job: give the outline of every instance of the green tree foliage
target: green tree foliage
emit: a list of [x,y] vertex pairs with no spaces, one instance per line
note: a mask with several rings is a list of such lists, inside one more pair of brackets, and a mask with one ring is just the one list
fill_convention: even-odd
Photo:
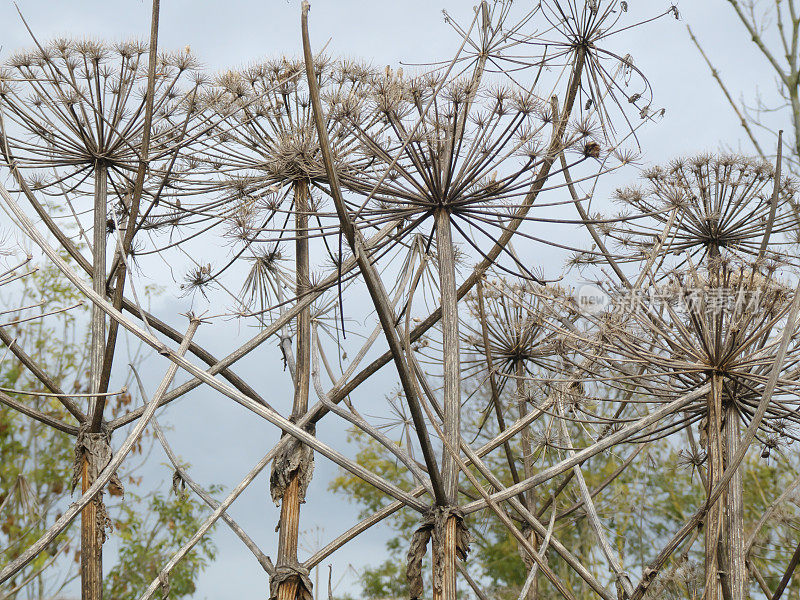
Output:
[[[136,600],[158,574],[177,548],[187,541],[202,524],[204,515],[198,503],[183,494],[178,495],[155,493],[147,499],[143,510],[139,507],[132,508],[130,504],[122,504],[116,527],[121,543],[118,562],[104,580],[104,597],[120,600]],[[195,578],[215,556],[215,547],[209,536],[204,536],[192,552],[171,572],[168,582],[169,598],[180,598],[192,595],[195,591]],[[136,504],[142,504],[142,499],[138,498]],[[220,490],[212,488],[211,493]]]
[[[32,419],[0,403],[0,562],[6,564],[37,539],[72,499],[71,482],[73,473],[74,437]],[[0,323],[16,343],[66,392],[86,393],[88,380],[86,346],[88,321],[83,307],[50,315],[45,318],[32,318],[78,304],[81,298],[53,266],[31,267],[30,263],[17,270],[23,277],[0,289],[0,306],[31,306],[26,310],[0,315]],[[140,496],[135,491],[139,480],[130,473],[122,478],[127,488],[124,498],[108,498],[119,557],[106,582],[106,597],[121,600],[138,597],[157,573],[156,568],[196,530],[203,517],[201,504],[191,497],[166,495],[158,491]],[[51,598],[67,593],[76,577],[79,558],[79,524],[77,520],[27,568],[0,589],[0,598]],[[0,347],[0,387],[13,399],[70,424],[77,425],[74,419],[55,398],[27,393],[44,390],[42,386],[20,361],[4,347]],[[174,571],[170,581],[172,599],[188,596],[194,592],[194,581],[216,551],[210,538],[205,538]],[[111,406],[117,411],[130,410],[133,400],[129,394],[120,394]],[[151,439],[134,450],[142,456]],[[59,568],[44,570],[55,563]]]
[[[37,539],[58,514],[70,496],[75,438],[27,417],[4,405],[0,405],[0,543],[2,563],[11,560]],[[1,306],[35,306],[25,311],[16,311],[3,316],[6,331],[63,389],[77,393],[85,391],[85,360],[81,349],[85,340],[80,311],[74,310],[43,318],[30,318],[80,302],[78,295],[57,273],[54,267],[31,268],[25,266],[19,269],[20,274],[30,272],[14,285],[3,287],[3,295],[15,294],[14,303],[2,301]],[[57,594],[74,576],[73,568],[61,581],[43,576],[39,571],[61,557],[69,562],[78,559],[75,535],[78,527],[76,522],[26,569],[9,583],[7,590],[12,591],[27,586],[27,593],[38,599]],[[12,393],[11,390],[35,391],[44,388],[15,356],[4,347],[3,359],[0,363],[0,385],[16,400],[67,422],[74,422],[68,412],[52,397]]]

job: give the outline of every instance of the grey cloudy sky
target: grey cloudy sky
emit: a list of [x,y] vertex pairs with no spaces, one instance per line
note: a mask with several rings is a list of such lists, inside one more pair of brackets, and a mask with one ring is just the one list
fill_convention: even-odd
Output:
[[[627,34],[620,44],[649,78],[655,94],[655,104],[667,108],[664,120],[641,133],[645,163],[661,162],[682,154],[738,146],[744,135],[685,32],[689,23],[729,82],[734,96],[752,99],[759,89],[768,97],[775,91],[771,73],[756,53],[725,0],[693,0],[680,2],[681,22],[668,17]],[[462,21],[470,20],[473,3],[441,0],[368,1],[346,0],[317,0],[312,3],[311,32],[317,49],[330,37],[330,54],[365,59],[376,65],[422,62],[449,57],[460,42],[441,18],[443,8]],[[211,72],[244,65],[259,59],[300,52],[298,0],[245,1],[166,0],[162,4],[160,46],[165,49],[183,49],[188,44]],[[277,438],[274,428],[207,391],[200,391],[175,404],[164,419],[174,425],[170,437],[179,453],[192,461],[194,474],[200,482],[223,484],[230,489]],[[145,38],[149,29],[149,3],[140,0],[108,1],[19,0],[19,5],[35,34],[44,40],[61,35],[108,39]],[[267,587],[266,577],[235,537],[219,527],[214,536],[219,548],[218,560],[202,575],[195,598],[263,598]],[[327,482],[337,469],[318,458],[316,476],[303,511],[303,527],[323,526],[322,541],[332,538],[357,520],[356,509],[342,498],[326,493]],[[263,473],[232,511],[266,552],[274,555],[277,512],[269,500],[267,480]],[[272,400],[278,397],[289,398],[286,375],[274,366],[280,362],[273,344],[243,361],[236,370]],[[353,577],[346,572],[347,565],[376,564],[382,557],[385,532],[378,529],[351,543],[334,563],[334,579],[344,575],[343,589],[352,585]],[[2,60],[15,50],[31,44],[12,2],[0,2]],[[254,332],[234,325],[199,334],[199,340],[220,356]],[[162,296],[153,308],[165,320],[182,327],[179,313],[186,309],[185,301]],[[658,0],[629,0],[631,15],[646,17],[665,9],[669,3]],[[322,438],[341,448],[345,443],[341,427],[322,423],[318,432]],[[368,393],[393,386],[392,373],[385,369],[366,387]],[[146,472],[165,482],[171,472],[159,466],[164,460],[158,455]],[[633,168],[616,175],[609,187],[630,181],[636,174]],[[158,374],[147,380],[152,392],[164,365],[155,361],[147,369]],[[288,402],[274,401],[277,406],[286,407]],[[743,151],[751,152],[743,140]]]

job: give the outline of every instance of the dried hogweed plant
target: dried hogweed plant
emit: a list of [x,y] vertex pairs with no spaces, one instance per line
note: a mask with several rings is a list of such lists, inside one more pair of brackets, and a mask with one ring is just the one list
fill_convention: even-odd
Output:
[[[602,379],[607,385],[639,389],[646,399],[636,403],[673,405],[680,398],[680,406],[655,429],[644,432],[640,441],[686,432],[688,461],[702,473],[708,501],[656,557],[635,593],[640,597],[681,542],[703,521],[705,567],[702,587],[706,598],[745,598],[749,593],[749,572],[745,535],[742,474],[736,470],[749,444],[757,442],[765,459],[779,443],[795,439],[797,307],[792,287],[787,285],[792,259],[791,246],[781,239],[788,231],[793,188],[768,166],[732,157],[677,160],[669,169],[655,168],[646,174],[652,187],[647,193],[629,188],[618,195],[630,211],[628,219],[608,228],[606,237],[618,241],[619,254],[606,259],[617,265],[631,262],[640,270],[634,284],[623,276],[622,284],[610,284],[612,310],[591,316],[597,333],[576,337],[573,347],[591,358],[592,367],[579,376]],[[699,441],[692,433],[699,429]]]
[[[661,579],[704,590],[705,597],[743,600],[749,590],[741,473],[735,470],[751,444],[779,456],[796,435],[797,301],[789,283],[794,247],[786,242],[793,188],[768,166],[728,157],[700,157],[646,173],[650,188],[619,192],[624,211],[608,220],[588,211],[598,179],[630,163],[637,153],[637,130],[662,115],[632,57],[605,48],[633,25],[627,2],[551,0],[527,8],[511,2],[482,2],[464,23],[446,14],[460,47],[453,57],[423,66],[379,69],[313,54],[306,2],[302,12],[302,59],[279,58],[207,79],[189,52],[158,54],[158,1],[149,45],[59,41],[11,59],[0,76],[0,144],[12,189],[0,188],[12,220],[92,307],[88,396],[66,392],[0,327],[3,344],[62,406],[54,417],[29,404],[29,395],[0,394],[3,404],[76,439],[75,483],[80,479],[82,496],[0,570],[2,584],[30,570],[77,515],[82,513],[81,586],[84,599],[102,598],[102,543],[107,520],[101,497],[150,423],[175,470],[174,483],[182,498],[188,487],[210,508],[206,519],[155,572],[139,598],[170,594],[170,575],[219,519],[232,529],[266,573],[270,598],[309,600],[317,596],[309,574],[348,542],[387,519],[401,514],[409,525],[404,587],[409,597],[454,600],[468,588],[484,599],[490,574],[480,574],[469,557],[471,530],[482,552],[493,534],[510,539],[524,578],[512,594],[520,598],[642,598]],[[204,491],[177,460],[154,416],[159,410],[197,388],[228,399],[280,432],[263,456],[221,501]],[[632,561],[612,526],[614,500],[604,491],[640,476],[650,447],[678,442],[689,439],[688,458],[704,480],[706,501],[648,565]],[[309,500],[314,462],[323,456],[381,498],[358,521],[304,559],[299,545],[302,503]],[[138,407],[109,411],[111,381],[130,380],[130,371],[116,359],[118,338],[139,343],[168,364],[157,390]],[[274,563],[229,513],[232,503],[270,465],[270,492],[258,521],[263,525],[272,500],[280,507]],[[179,333],[141,305],[140,293],[157,263],[169,271],[182,302],[207,310]],[[545,254],[556,250],[577,252],[571,262],[585,273],[596,266],[617,311],[586,310],[566,286],[546,280],[575,277],[575,271],[546,269]],[[349,427],[391,461],[392,470],[364,464],[316,435],[323,418],[326,426]],[[233,318],[253,334],[220,359],[192,339],[200,326],[222,333]],[[704,575],[681,557],[666,571],[671,554],[697,540],[702,523]],[[232,370],[247,355],[264,368],[249,381]],[[576,251],[575,225],[587,230],[595,245],[589,253]],[[123,427],[125,438],[112,453],[111,434]],[[385,406],[365,383],[384,387]],[[401,426],[400,444],[386,431]]]
[[[125,282],[134,248],[134,234],[158,214],[159,201],[168,197],[181,168],[180,155],[196,134],[194,97],[203,80],[197,76],[195,60],[189,52],[158,56],[154,37],[150,44],[122,43],[110,47],[100,42],[61,39],[11,57],[3,71],[0,107],[2,156],[18,188],[61,245],[64,252],[92,277],[93,291],[105,299],[110,295],[115,309],[123,308]],[[108,322],[99,308],[93,304],[92,317],[90,410],[71,413],[80,421],[76,454],[76,478],[86,491],[110,458],[109,435],[103,416],[109,388],[118,329],[117,321]],[[99,495],[83,512],[81,570],[84,587],[93,598],[102,592],[102,545],[107,518]],[[78,239],[69,237],[67,228],[56,218],[73,219]],[[113,261],[106,260],[109,235],[115,240]],[[90,248],[91,260],[83,256],[82,247]],[[137,305],[128,302],[128,311]]]

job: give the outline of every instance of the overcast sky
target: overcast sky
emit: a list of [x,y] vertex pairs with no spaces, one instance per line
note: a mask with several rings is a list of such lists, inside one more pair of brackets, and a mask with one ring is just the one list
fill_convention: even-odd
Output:
[[[753,99],[759,89],[768,99],[775,89],[770,71],[753,48],[726,0],[693,0],[680,3],[681,21],[666,18],[628,33],[622,45],[648,77],[655,92],[655,104],[667,108],[664,120],[641,135],[645,163],[657,163],[681,155],[728,147],[750,152],[740,127],[685,32],[689,23],[729,84],[735,98]],[[364,59],[376,65],[423,62],[449,57],[460,42],[441,18],[443,8],[462,21],[470,20],[473,2],[433,0],[376,1],[318,0],[312,3],[311,30],[314,46],[319,49],[330,37],[329,54]],[[299,4],[296,0],[226,1],[166,0],[162,3],[160,45],[164,49],[192,48],[210,72],[246,65],[261,58],[300,54]],[[272,427],[207,391],[199,391],[176,404],[163,419],[175,427],[169,434],[178,452],[191,461],[197,481],[233,486],[278,438]],[[36,36],[43,40],[56,36],[84,36],[114,40],[148,36],[149,2],[19,0],[19,6]],[[268,585],[265,575],[235,537],[219,527],[214,537],[219,547],[218,559],[201,578],[195,598],[263,598]],[[323,542],[334,537],[358,519],[355,507],[325,491],[335,468],[319,457],[315,477],[302,517],[302,528],[323,527],[319,535]],[[262,474],[231,512],[274,559],[277,511],[270,503],[267,478]],[[277,350],[272,344],[239,364],[236,370],[280,407],[289,406],[276,397],[290,398],[286,375],[273,365],[279,364]],[[334,563],[334,577],[347,576],[342,589],[353,584],[346,565],[376,564],[381,559],[385,532],[378,529],[349,544]],[[6,59],[14,50],[30,46],[30,39],[12,2],[0,3],[3,30],[1,58]],[[219,356],[254,332],[232,326],[199,334],[199,341]],[[179,326],[185,302],[162,296],[153,308],[160,317]],[[631,16],[645,18],[669,6],[659,0],[629,0]],[[327,426],[324,421],[318,432],[322,438],[341,448],[346,443],[340,426]],[[380,391],[392,386],[392,372],[385,369],[365,390]],[[157,456],[147,473],[166,482],[171,473]],[[637,175],[631,168],[612,182],[619,186]],[[159,374],[148,380],[149,392],[154,391]],[[153,360],[153,372],[162,372],[165,365]],[[311,544],[317,533],[308,536]]]

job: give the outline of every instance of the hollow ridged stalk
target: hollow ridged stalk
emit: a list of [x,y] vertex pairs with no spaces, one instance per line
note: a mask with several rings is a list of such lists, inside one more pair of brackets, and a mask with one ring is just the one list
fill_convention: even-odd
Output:
[[[124,264],[124,259],[130,254],[135,235],[148,162],[153,119],[153,110],[158,53],[158,35],[160,11],[160,0],[153,0],[152,7],[148,73],[144,120],[142,131],[139,163],[137,167],[135,182],[128,215],[123,218],[124,235],[122,239],[121,254],[117,254],[112,262],[112,278],[116,270],[116,282],[114,286],[113,301],[114,307],[119,310],[123,306],[126,277],[127,273]],[[119,324],[112,320],[109,325],[107,340],[103,361],[99,391],[104,392],[108,391],[115,351]],[[101,400],[92,417],[92,432],[98,432],[101,424],[104,405]]]
[[[706,443],[708,474],[708,491],[714,489],[722,476],[724,464],[724,438],[722,404],[722,379],[720,375],[712,374],[712,386],[707,398],[707,427]],[[719,549],[720,536],[722,528],[722,502],[718,499],[710,507],[707,514],[704,530],[705,536],[705,600],[722,600],[722,594],[720,578]]]
[[[278,566],[297,564],[301,495],[300,473],[295,471],[284,493],[281,503],[278,555]],[[311,359],[311,335],[310,308],[306,307],[298,315],[296,321],[297,334],[295,376],[295,386],[292,415],[294,421],[299,419],[308,411]],[[299,180],[294,185],[296,269],[296,293],[298,298],[302,298],[310,289],[309,268],[308,216],[309,208],[308,196],[309,192],[307,181]],[[277,600],[295,600],[298,592],[298,581],[290,579],[279,585]]]
[[[440,209],[436,215],[436,243],[441,295],[443,342],[443,392],[444,414],[443,432],[451,448],[458,448],[460,436],[460,362],[457,293],[455,277],[455,258],[449,214],[446,209]],[[456,600],[456,517],[450,517],[446,524],[443,557],[441,600]],[[442,461],[442,475],[446,498],[449,506],[456,506],[458,501],[458,484],[459,472],[457,463],[449,453],[445,451]],[[433,597],[438,600],[436,590]]]
[[[707,591],[708,598],[727,597],[728,590],[721,590],[724,584],[730,591],[730,600],[746,600],[748,571],[745,561],[743,502],[743,482],[740,468],[734,473],[722,498],[708,513],[706,528],[706,582],[713,587]],[[712,375],[712,388],[713,406],[709,406],[708,423],[709,490],[713,488],[739,448],[739,429],[738,416],[730,398],[725,398],[722,376]],[[709,252],[709,268],[713,274],[714,281],[719,282],[720,278],[715,260],[720,256],[719,248],[712,246]],[[762,246],[762,254],[770,234],[766,232]]]
[[[525,479],[532,477],[534,467],[533,462],[532,447],[529,427],[525,427],[521,433],[521,447],[524,475]],[[519,416],[520,420],[524,419],[527,414],[527,404],[525,392],[524,365],[521,361],[516,364],[516,387]],[[531,513],[536,514],[536,493],[534,488],[526,491],[524,495],[526,507]],[[538,592],[538,574],[536,574],[526,596],[530,600],[537,598]],[[534,548],[538,548],[539,540],[535,532],[531,531],[529,535],[529,540]],[[528,569],[534,568],[533,558],[528,558],[525,563]]]
[[[748,587],[748,571],[745,560],[744,517],[742,468],[736,470],[730,481],[726,495],[725,526],[725,538],[728,550],[728,567],[730,576],[732,600],[746,600]],[[733,406],[728,406],[725,417],[724,434],[725,466],[728,467],[739,448],[740,436],[740,427],[738,415]]]
[[[96,499],[88,504],[81,514],[81,587],[83,600],[102,600],[102,532],[98,530],[98,505],[102,497],[102,491]],[[93,232],[93,290],[104,297],[106,292],[106,250],[107,206],[107,170],[105,164],[99,161],[96,166],[95,177]],[[92,393],[99,392],[105,345],[105,314],[94,304],[91,313],[90,388]],[[89,465],[85,455],[82,466],[82,491],[85,492],[93,482],[89,475]],[[94,397],[92,404],[97,403],[100,398]],[[88,414],[92,414],[95,410],[93,405]]]

